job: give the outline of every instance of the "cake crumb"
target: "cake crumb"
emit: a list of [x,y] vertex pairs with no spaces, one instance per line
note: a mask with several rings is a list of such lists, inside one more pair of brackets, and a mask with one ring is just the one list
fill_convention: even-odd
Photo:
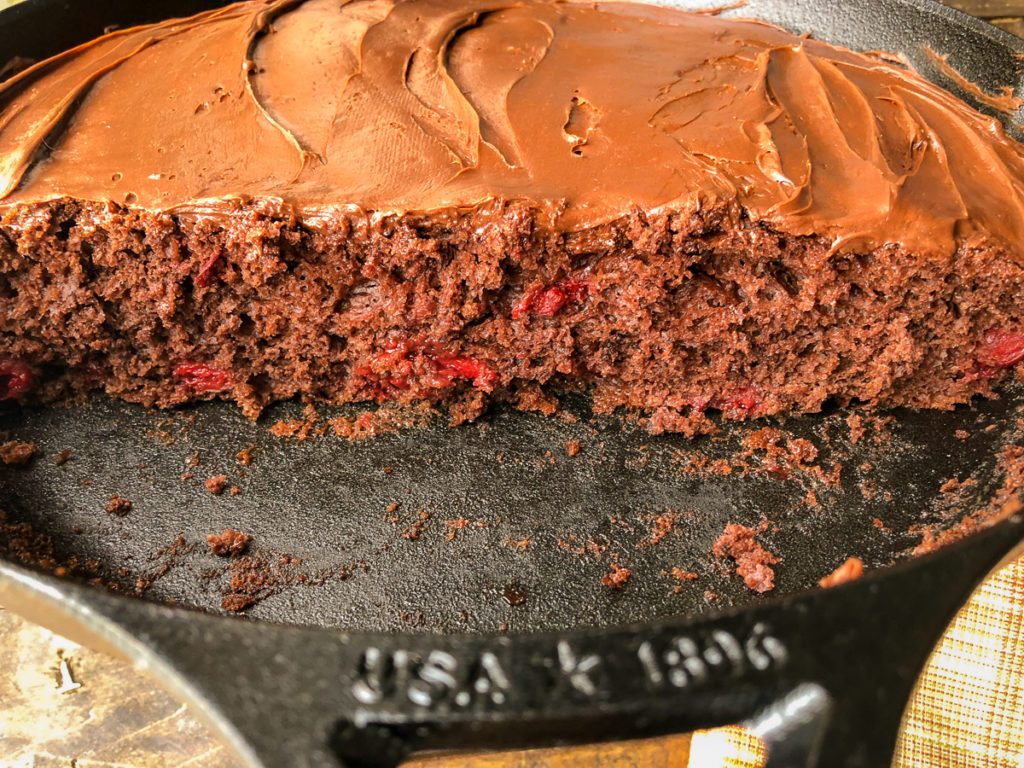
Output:
[[234,497],[239,495],[242,493],[242,489],[236,485],[232,485],[229,490],[230,495]]
[[708,472],[715,475],[724,476],[732,475],[733,469],[729,461],[723,458],[719,458],[711,462],[708,468]]
[[305,419],[283,419],[278,421],[270,427],[269,432],[276,437],[283,438],[293,438],[299,442],[304,442],[312,437],[320,434],[317,429],[318,419],[313,420]]
[[54,466],[61,466],[69,460],[72,452],[68,449],[64,449],[54,457],[53,462]]
[[[430,404],[426,402],[400,405],[394,404],[385,405],[372,410],[366,410],[354,417],[339,416],[328,419],[324,430],[330,428],[335,436],[354,442],[389,433],[394,433],[407,429],[421,429],[429,426],[438,415],[438,411]],[[390,467],[385,467],[385,474],[392,471]],[[433,460],[428,459],[428,465]]]
[[248,447],[237,452],[236,459],[239,464],[244,467],[250,466],[252,459],[252,453],[255,448],[254,444],[250,443]]
[[954,438],[961,440],[967,439],[971,434],[965,430],[961,429],[957,429],[954,433]]
[[230,556],[241,555],[245,550],[252,538],[250,535],[231,529],[224,529],[221,534],[208,534],[207,539],[211,552],[215,555],[220,556]]
[[569,440],[564,445],[567,454],[571,457],[578,455],[581,449],[581,443],[577,440]]
[[209,492],[215,495],[221,494],[225,488],[227,481],[226,475],[217,475],[209,477],[204,483],[204,485]]
[[6,465],[25,465],[32,459],[36,452],[36,445],[32,442],[25,442],[14,440],[0,444],[0,460]]
[[680,581],[692,581],[698,579],[698,574],[694,572],[681,569],[677,567],[673,567],[670,573],[672,577]]
[[820,586],[826,588],[835,586],[859,578],[863,573],[864,567],[863,562],[860,558],[854,557],[850,557],[830,574],[819,581]]
[[445,538],[446,541],[452,541],[455,537],[457,531],[462,529],[469,525],[469,521],[460,516],[457,520],[448,520],[444,521],[444,525],[449,528],[449,530]]
[[611,561],[610,566],[611,570],[601,578],[601,584],[612,589],[620,589],[624,587],[630,578],[631,573],[630,569],[619,565],[620,564]]
[[130,511],[132,507],[132,502],[128,499],[120,495],[115,493],[111,498],[105,509],[106,513],[122,517],[126,516]]
[[846,422],[849,429],[849,438],[851,443],[855,445],[864,435],[866,431],[862,418],[859,414],[853,413],[847,417]]
[[653,526],[650,530],[648,535],[637,544],[637,548],[640,549],[656,545],[670,533],[674,530],[677,514],[675,511],[668,511],[657,515],[644,515],[640,517],[643,522],[653,522]]
[[431,513],[423,509],[419,509],[419,515],[420,519],[400,532],[400,536],[404,539],[411,540],[415,540],[419,539],[427,520],[431,518]]
[[775,573],[770,566],[780,562],[780,558],[770,552],[754,539],[759,530],[730,522],[726,526],[725,531],[713,544],[714,555],[721,559],[731,558],[735,561],[737,574],[742,577],[747,587],[755,592],[764,593],[773,589]]
[[401,621],[411,627],[416,627],[424,625],[424,613],[420,610],[418,610],[413,613],[402,612],[399,617]]
[[256,602],[256,598],[251,595],[236,593],[231,593],[224,597],[221,604],[221,609],[234,612],[240,612],[251,606]]

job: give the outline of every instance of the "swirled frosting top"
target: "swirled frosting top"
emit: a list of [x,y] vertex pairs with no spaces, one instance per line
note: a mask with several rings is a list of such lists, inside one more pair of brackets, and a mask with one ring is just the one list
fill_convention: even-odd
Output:
[[975,228],[1001,239],[1017,257],[1024,251],[1024,152],[997,124],[935,85],[888,62],[791,34],[757,20],[730,20],[637,3],[542,0],[251,0],[185,19],[117,31],[38,64],[0,86],[0,205],[70,197],[158,210],[212,211],[239,199],[281,199],[301,215],[320,215],[332,206],[351,205],[372,212],[429,211],[507,198],[554,206],[558,226],[575,231],[612,220],[631,209],[690,209],[706,201],[732,201],[787,233],[826,235],[840,247],[874,247],[895,241],[928,251],[952,251],[957,237]]

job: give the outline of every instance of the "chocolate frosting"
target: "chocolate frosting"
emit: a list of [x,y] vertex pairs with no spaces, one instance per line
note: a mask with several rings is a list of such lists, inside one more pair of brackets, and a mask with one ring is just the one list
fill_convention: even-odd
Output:
[[1000,238],[1014,256],[1024,261],[1024,151],[992,120],[920,77],[875,56],[853,53],[752,20],[730,20],[643,4],[535,0],[252,0],[185,19],[112,33],[34,66],[0,86],[0,200],[6,205],[68,197],[161,211],[215,214],[243,200],[278,200],[310,219],[344,206],[381,213],[472,207],[495,199],[522,200],[553,212],[557,227],[574,231],[611,221],[631,209],[689,211],[704,204],[733,202],[784,233],[825,235],[840,249],[867,249],[897,242],[925,253],[949,254],[959,239],[977,232]]

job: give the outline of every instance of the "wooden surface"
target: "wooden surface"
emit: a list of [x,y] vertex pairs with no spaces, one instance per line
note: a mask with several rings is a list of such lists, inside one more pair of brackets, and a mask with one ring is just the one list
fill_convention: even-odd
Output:
[[[185,707],[128,664],[79,646],[0,608],[0,768],[241,768],[241,763],[219,744],[213,734],[191,716]],[[576,768],[599,765],[608,768],[685,768],[690,760],[691,735],[684,735],[568,749],[529,750],[489,755],[467,755],[409,761],[404,768]],[[703,738],[703,751],[715,750],[714,736]]]
[[238,764],[189,713],[186,708],[133,668],[108,656],[85,649],[0,609],[0,765],[4,768],[237,768]]
[[960,9],[972,14],[986,19],[1012,17],[1024,17],[1024,0],[947,0],[946,4]]
[[[189,712],[148,678],[122,662],[78,646],[0,609],[0,768],[239,768],[239,764]],[[422,761],[419,768],[566,768],[598,765],[611,768],[686,768],[692,750],[708,756],[693,760],[699,768],[712,765],[710,753],[722,746],[715,734],[702,734],[693,744],[689,736],[569,750],[536,750],[487,758],[479,756]],[[1024,0],[954,0],[949,4],[989,20],[1024,37]],[[0,0],[1,9],[18,0]]]

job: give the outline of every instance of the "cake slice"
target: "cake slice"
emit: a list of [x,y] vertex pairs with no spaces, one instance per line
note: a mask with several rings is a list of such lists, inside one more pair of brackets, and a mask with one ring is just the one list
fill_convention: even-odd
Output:
[[447,406],[457,421],[475,417],[494,399],[548,412],[558,391],[587,389],[598,411],[638,411],[653,431],[709,430],[709,410],[734,418],[819,410],[827,401],[946,408],[984,394],[1023,358],[1024,152],[995,122],[913,73],[881,59],[790,34],[768,24],[632,3],[468,0],[252,0],[184,19],[112,33],[27,69],[0,86],[0,398],[51,398],[97,388],[129,401],[165,407],[208,398],[234,399],[253,417],[269,402],[300,395],[335,403],[431,400]]

